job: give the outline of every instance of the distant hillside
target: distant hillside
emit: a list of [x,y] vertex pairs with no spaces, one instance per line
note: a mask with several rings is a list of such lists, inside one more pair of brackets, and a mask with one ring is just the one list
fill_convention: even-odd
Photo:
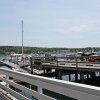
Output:
[[[64,51],[68,50],[67,51],[73,52],[86,51],[93,51],[91,50],[95,51],[99,51],[100,49],[99,47],[94,47],[80,48],[50,48],[36,47],[24,47],[24,53],[28,53],[26,54],[33,53],[37,53],[50,52]],[[0,46],[0,54],[4,54],[15,53],[21,53],[21,46]]]

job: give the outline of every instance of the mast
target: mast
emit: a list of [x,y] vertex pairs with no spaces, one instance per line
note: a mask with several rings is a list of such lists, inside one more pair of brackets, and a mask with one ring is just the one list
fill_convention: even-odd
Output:
[[22,27],[22,56],[23,54],[23,20],[21,21]]

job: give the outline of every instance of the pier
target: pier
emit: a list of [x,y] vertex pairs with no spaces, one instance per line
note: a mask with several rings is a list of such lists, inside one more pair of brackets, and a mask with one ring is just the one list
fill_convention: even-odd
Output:
[[[46,94],[43,93],[44,89],[57,93],[60,95],[66,96],[70,98],[69,100],[86,100],[84,99],[89,100],[100,100],[100,88],[98,87],[92,86],[76,83],[70,82],[54,79],[43,77],[35,75],[27,74],[19,72],[9,70],[5,69],[0,69],[0,73],[1,73],[7,76],[7,78],[1,77],[0,76],[0,80],[5,81],[7,85],[6,86],[1,84],[0,83],[0,88],[4,89],[5,90],[9,93],[13,95],[15,97],[22,100],[29,100],[28,98],[11,89],[9,86],[12,85],[10,86],[16,87],[16,88],[26,92],[27,93],[31,95],[32,95],[39,100],[58,100],[54,97],[51,97],[46,95]],[[28,83],[32,85],[34,85],[38,88],[35,90],[30,89],[32,88],[27,88],[14,82],[9,79],[9,77],[11,77],[15,79],[17,79],[24,82]],[[63,100],[65,100],[64,98]]]
[[[22,66],[19,64],[15,64],[11,62],[7,61],[0,61],[0,65],[3,66],[9,66],[11,67],[11,71],[10,69],[0,68],[0,75],[1,73],[0,80],[1,80],[0,84],[0,88],[7,92],[7,93],[11,95],[15,98],[23,100],[31,100],[31,99],[24,95],[20,94],[20,91],[24,91],[27,94],[31,95],[34,99],[35,100],[66,100],[66,98],[69,100],[100,100],[100,88],[95,86],[85,85],[87,84],[80,84],[83,83],[84,83],[85,79],[89,79],[91,78],[92,80],[96,78],[96,73],[99,73],[100,71],[100,64],[98,63],[91,63],[87,61],[73,60],[69,60],[67,57],[67,60],[61,60],[66,58],[60,58],[60,60],[56,60],[59,58],[57,58],[52,60],[51,58],[48,60],[43,57],[33,58],[29,59],[29,63],[30,62],[28,66]],[[57,79],[62,79],[62,75],[63,73],[67,75],[68,75],[68,77],[69,81],[59,80]],[[44,77],[46,75],[50,75],[49,74],[53,75],[53,73],[56,73],[56,79]],[[37,70],[42,70],[42,75],[44,75],[44,76],[40,76],[39,72],[37,72],[37,75],[34,75],[34,71]],[[72,74],[74,74],[75,78],[74,82],[70,82],[73,81],[71,77]],[[29,73],[24,69],[28,69],[31,71],[29,72],[33,71],[33,73]],[[28,87],[25,87],[24,84],[26,84],[28,84]],[[19,85],[20,81],[23,85],[20,84]],[[5,84],[5,85],[1,83],[4,82]],[[80,83],[75,83],[78,82],[79,82],[80,80]],[[35,87],[35,89],[33,88],[31,87]],[[16,69],[18,70],[13,70]],[[54,95],[49,95],[52,94]]]

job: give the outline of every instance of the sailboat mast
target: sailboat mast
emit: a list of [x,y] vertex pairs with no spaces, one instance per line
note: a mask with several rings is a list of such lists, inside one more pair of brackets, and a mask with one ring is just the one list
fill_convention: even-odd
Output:
[[23,20],[21,21],[22,27],[22,56],[23,54]]

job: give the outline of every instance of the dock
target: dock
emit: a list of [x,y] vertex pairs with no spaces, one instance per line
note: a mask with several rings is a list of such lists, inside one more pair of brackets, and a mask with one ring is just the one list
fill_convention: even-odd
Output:
[[[58,100],[58,97],[62,97],[61,98],[60,100],[68,100],[66,99],[70,98],[70,100],[100,100],[100,87],[93,86],[82,84],[71,82],[61,80],[53,79],[45,77],[34,75],[24,73],[10,70],[6,69],[0,68],[0,73],[5,74],[7,78],[0,77],[0,80],[5,81],[7,85],[6,86],[0,83],[0,88],[3,89],[9,93],[7,94],[11,94],[16,98],[20,100],[32,100],[30,99],[25,95],[23,95],[9,87],[11,84],[14,87],[23,91],[39,100]],[[29,84],[30,85],[30,89],[26,87],[16,83],[17,82],[12,82],[10,79],[10,77],[14,77],[12,78],[17,79],[23,82],[25,82]],[[44,90],[50,91],[54,93],[56,93],[60,96],[55,97],[55,95],[51,96],[50,94],[48,95],[44,93]],[[35,90],[31,88],[31,85],[33,85],[37,87],[37,89]]]
[[63,69],[68,70],[74,70],[87,71],[100,71],[100,64],[95,64],[86,62],[82,63],[83,62],[79,63],[81,62],[77,63],[73,62],[74,63],[59,63],[54,62],[50,63],[42,63],[42,68],[46,69],[45,68],[59,69],[57,68],[61,69],[65,70]]
[[[12,70],[6,69],[2,67],[0,69],[0,74],[3,75],[1,74],[5,75],[5,77],[1,77],[0,75],[0,80],[6,83],[6,85],[1,84],[1,81],[0,83],[0,88],[2,88],[6,91],[11,94],[13,94],[14,97],[23,100],[29,100],[29,98],[15,91],[16,90],[21,90],[26,92],[40,100],[57,100],[57,98],[55,98],[55,94],[53,97],[43,93],[46,91],[50,92],[57,93],[60,95],[56,97],[67,98],[71,98],[69,97],[73,98],[69,100],[76,100],[76,99],[80,100],[84,100],[84,96],[86,100],[92,99],[90,100],[100,100],[100,88],[95,86],[90,86],[85,84],[75,83],[71,81],[73,81],[71,77],[72,74],[76,75],[75,76],[75,82],[81,80],[81,83],[84,83],[85,78],[90,79],[90,78],[94,79],[97,77],[96,74],[98,71],[100,74],[100,63],[92,63],[85,61],[70,60],[60,61],[53,59],[52,61],[51,57],[49,60],[42,58],[31,58],[27,66],[24,66],[25,62],[23,65],[23,66],[19,63],[13,63],[9,61],[0,61],[1,66],[3,66],[3,65],[11,67]],[[30,89],[23,86],[19,84],[15,81],[11,81],[11,79],[9,78],[11,78],[14,80],[18,80],[23,83],[27,83],[29,85]],[[51,73],[56,73],[55,75],[56,79],[39,76],[42,74],[51,74],[51,77],[53,74]],[[68,74],[68,80],[70,81],[59,80],[57,79],[62,79],[62,75],[64,72],[67,76]],[[36,90],[32,90],[31,85],[33,85],[37,87],[37,89]],[[25,69],[30,70],[28,71],[33,71],[33,73],[29,74]],[[18,88],[14,90],[13,89],[9,87],[10,85],[16,88]],[[36,74],[37,73],[37,75],[33,75]],[[40,71],[41,69],[41,73]],[[36,73],[34,73],[35,71]],[[5,98],[4,100],[6,100]]]
[[4,65],[7,66],[13,70],[15,70],[26,73],[27,71],[21,68],[22,67],[17,64],[7,61],[0,61],[1,65],[4,66]]

